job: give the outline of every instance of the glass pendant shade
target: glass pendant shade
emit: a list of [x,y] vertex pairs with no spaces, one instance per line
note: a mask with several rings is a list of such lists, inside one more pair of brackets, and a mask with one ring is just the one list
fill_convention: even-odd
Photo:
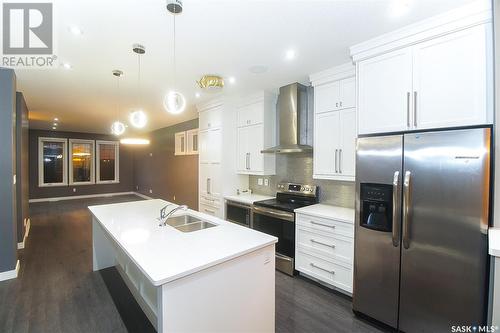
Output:
[[164,107],[166,111],[172,114],[178,114],[183,112],[186,106],[186,101],[184,96],[180,93],[175,91],[171,91],[165,96],[164,103]]
[[129,118],[131,125],[137,128],[142,128],[146,125],[147,121],[147,117],[145,113],[141,110],[136,110],[131,113]]
[[113,134],[118,136],[123,134],[124,133],[126,128],[124,124],[123,123],[119,121],[115,121],[111,126],[112,135]]

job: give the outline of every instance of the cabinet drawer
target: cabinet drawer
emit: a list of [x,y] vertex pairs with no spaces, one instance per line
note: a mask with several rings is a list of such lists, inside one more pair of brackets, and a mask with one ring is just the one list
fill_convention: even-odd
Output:
[[312,253],[316,253],[327,257],[345,262],[347,264],[352,265],[353,259],[353,238],[337,235],[334,236],[323,233],[313,232],[310,230],[298,226],[296,235],[297,239],[297,246]]
[[313,231],[327,232],[333,234],[341,235],[346,236],[352,238],[354,237],[354,225],[350,223],[315,217],[307,215],[297,214],[297,224],[311,229]]
[[199,212],[207,214],[214,216],[219,217],[219,208],[212,206],[200,203],[199,206]]
[[296,269],[299,271],[332,285],[348,292],[352,294],[352,268],[346,267],[345,265],[321,258],[311,254],[298,247],[298,252],[296,258]]
[[217,208],[220,207],[221,199],[218,197],[205,194],[201,194],[200,197],[200,203],[205,205]]

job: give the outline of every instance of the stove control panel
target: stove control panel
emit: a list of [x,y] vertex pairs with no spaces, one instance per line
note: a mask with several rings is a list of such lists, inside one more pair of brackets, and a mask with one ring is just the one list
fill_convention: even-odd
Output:
[[285,193],[290,193],[302,195],[313,196],[317,196],[317,192],[318,188],[317,186],[311,185],[292,183],[279,183],[277,187],[278,192]]

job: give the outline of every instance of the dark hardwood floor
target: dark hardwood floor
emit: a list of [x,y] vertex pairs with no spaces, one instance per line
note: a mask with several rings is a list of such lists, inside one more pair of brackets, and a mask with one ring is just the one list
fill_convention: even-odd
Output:
[[[89,213],[86,207],[90,205],[142,200],[135,196],[119,196],[117,197],[30,204],[31,214],[31,230],[25,249],[20,251],[21,268],[17,279],[0,282],[0,332],[46,332],[50,333],[89,332],[156,332],[113,267],[96,273],[92,271],[91,226]],[[276,277],[276,332],[382,332],[379,328],[355,317],[352,312],[350,299],[319,286],[301,277],[292,278],[277,272]]]

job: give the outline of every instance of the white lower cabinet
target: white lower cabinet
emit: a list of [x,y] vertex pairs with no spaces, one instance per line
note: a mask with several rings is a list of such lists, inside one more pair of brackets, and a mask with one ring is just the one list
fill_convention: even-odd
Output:
[[[352,294],[353,280],[354,226],[352,221],[341,220],[334,217],[330,218],[320,217],[297,212],[296,215],[296,270],[307,276],[314,278],[347,294]],[[342,212],[347,209],[341,208]]]

